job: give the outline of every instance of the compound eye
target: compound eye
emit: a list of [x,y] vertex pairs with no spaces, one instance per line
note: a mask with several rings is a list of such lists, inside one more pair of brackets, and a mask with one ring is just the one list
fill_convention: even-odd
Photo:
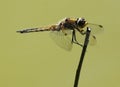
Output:
[[77,21],[77,25],[81,26],[80,27],[84,26],[86,22],[84,18],[78,18]]

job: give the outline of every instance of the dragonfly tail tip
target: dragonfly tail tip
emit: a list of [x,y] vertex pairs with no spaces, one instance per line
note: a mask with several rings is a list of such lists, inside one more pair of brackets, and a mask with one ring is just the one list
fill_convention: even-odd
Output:
[[25,33],[22,31],[15,31],[18,33]]

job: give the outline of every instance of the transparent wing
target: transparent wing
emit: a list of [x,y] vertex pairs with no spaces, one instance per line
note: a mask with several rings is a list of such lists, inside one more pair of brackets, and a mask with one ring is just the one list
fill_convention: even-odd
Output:
[[[99,33],[103,32],[103,30],[104,30],[102,25],[95,24],[89,23],[83,28],[83,32],[85,33],[87,29],[88,26],[91,30],[89,41],[89,45],[95,45],[97,42],[96,38],[97,37],[93,36]],[[85,34],[83,35],[76,30],[76,39],[77,39],[79,43],[84,44]]]
[[[82,35],[81,33],[76,30],[75,33],[76,31],[76,39],[78,42],[79,43],[83,45],[84,45],[84,42],[86,34]],[[94,35],[90,34],[89,41],[89,45],[95,45],[97,42],[96,37]]]
[[86,31],[86,30],[88,26],[91,30],[91,32],[93,35],[103,32],[103,30],[104,30],[102,25],[95,24],[89,23],[85,26],[84,30]]
[[[73,31],[67,30],[65,30],[63,34],[63,31],[52,31],[50,32],[50,36],[58,46],[68,51],[70,51],[72,48],[72,41],[71,43],[72,37],[71,38],[72,34],[71,36],[72,32]],[[65,35],[66,32],[67,35]]]

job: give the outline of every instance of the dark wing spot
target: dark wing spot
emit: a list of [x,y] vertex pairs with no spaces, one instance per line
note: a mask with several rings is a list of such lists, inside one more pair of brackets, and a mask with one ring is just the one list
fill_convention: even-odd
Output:
[[95,39],[97,38],[93,35],[92,37]]
[[100,24],[99,27],[103,28],[102,24],[101,26]]

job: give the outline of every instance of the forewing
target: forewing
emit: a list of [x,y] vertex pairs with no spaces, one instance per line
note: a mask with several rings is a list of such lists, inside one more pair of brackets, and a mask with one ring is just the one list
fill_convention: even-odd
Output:
[[[82,35],[81,33],[76,30],[75,33],[76,31],[76,39],[78,42],[79,43],[83,45],[84,45],[84,42],[86,34]],[[90,33],[89,41],[89,45],[95,45],[97,41],[95,36]]]
[[[63,31],[59,30],[61,31],[52,31],[50,32],[50,36],[57,45],[62,48],[68,51],[70,51],[72,48],[72,44],[71,39],[72,41],[71,32],[72,31],[64,31],[64,34]],[[66,36],[65,34],[66,32]]]
[[86,30],[88,26],[91,30],[91,32],[93,35],[103,32],[103,30],[104,30],[102,25],[95,24],[89,23],[85,26],[84,30],[86,31]]

